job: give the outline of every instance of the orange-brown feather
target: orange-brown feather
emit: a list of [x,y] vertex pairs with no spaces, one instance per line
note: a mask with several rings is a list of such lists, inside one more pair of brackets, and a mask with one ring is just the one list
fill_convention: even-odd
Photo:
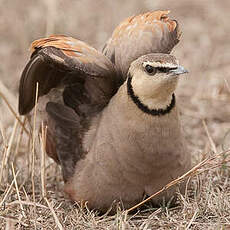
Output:
[[32,53],[37,49],[51,46],[60,49],[64,54],[68,56],[77,57],[83,62],[88,62],[84,59],[86,58],[80,57],[84,50],[85,51],[89,54],[93,56],[97,55],[98,51],[92,47],[89,46],[85,43],[76,39],[62,35],[51,35],[51,36],[47,38],[43,38],[33,41],[31,45],[30,49]]
[[[171,12],[169,11],[153,11],[155,12],[150,12],[136,16],[133,16],[128,18],[124,21],[115,29],[113,33],[112,40],[115,42],[124,35],[129,32],[134,33],[134,34],[139,32],[146,24],[156,24],[163,32],[164,28],[165,23],[166,24],[170,32],[174,31],[177,25],[176,21],[172,20],[167,15]],[[156,27],[154,26],[153,25],[152,29],[153,33]],[[178,33],[178,40],[179,38],[181,33]]]

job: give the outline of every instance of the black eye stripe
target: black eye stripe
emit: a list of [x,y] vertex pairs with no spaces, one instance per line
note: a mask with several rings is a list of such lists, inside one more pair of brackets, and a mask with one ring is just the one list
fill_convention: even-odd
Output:
[[156,70],[160,72],[167,73],[171,70],[178,68],[176,67],[156,67]]
[[150,75],[154,75],[157,71],[163,73],[169,73],[170,69],[171,70],[177,69],[177,67],[163,67],[165,66],[154,67],[151,65],[148,64],[144,67],[146,72]]

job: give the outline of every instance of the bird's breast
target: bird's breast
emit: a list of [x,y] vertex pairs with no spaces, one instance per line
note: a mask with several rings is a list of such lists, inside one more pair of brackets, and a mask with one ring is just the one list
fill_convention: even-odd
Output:
[[168,167],[170,171],[180,166],[180,161],[183,161],[184,148],[183,139],[181,136],[181,130],[178,118],[178,114],[175,107],[169,114],[162,116],[152,116],[141,111],[126,97],[118,94],[110,101],[109,105],[105,108],[97,122],[97,128],[92,132],[93,138],[88,137],[91,141],[90,153],[94,161],[98,162],[111,176],[119,173],[130,180],[136,181],[138,177],[140,181],[144,178],[150,178],[157,173],[158,177],[161,173],[162,169]]

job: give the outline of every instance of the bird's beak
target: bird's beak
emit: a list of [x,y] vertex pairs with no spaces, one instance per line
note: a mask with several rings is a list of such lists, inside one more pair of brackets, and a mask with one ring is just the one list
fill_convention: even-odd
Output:
[[173,75],[178,75],[186,73],[188,73],[188,72],[183,66],[179,66],[175,69],[173,69],[168,72]]

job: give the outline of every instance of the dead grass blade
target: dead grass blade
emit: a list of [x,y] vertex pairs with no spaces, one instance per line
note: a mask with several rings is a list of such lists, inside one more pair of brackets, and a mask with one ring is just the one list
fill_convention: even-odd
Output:
[[6,148],[5,149],[2,162],[0,174],[0,185],[2,182],[3,176],[5,177],[3,178],[8,178],[8,174],[9,170],[8,169],[8,165],[10,154],[12,149],[13,143],[15,136],[18,125],[18,121],[16,119],[14,125],[14,126],[11,134],[9,142]]
[[225,83],[226,86],[230,94],[230,87],[227,79],[224,79]]
[[0,95],[5,102],[9,109],[17,120],[18,120],[19,124],[21,125],[23,129],[29,137],[30,134],[29,131],[26,129],[24,124],[20,119],[16,112],[14,110],[10,103],[9,103],[7,99],[1,91],[0,94]]
[[202,120],[203,125],[209,141],[213,152],[216,153],[217,153],[217,149],[215,144],[213,140],[206,124],[205,120]]
[[25,205],[29,206],[32,206],[37,205],[35,206],[41,208],[45,209],[48,209],[48,207],[40,204],[39,203],[35,203],[34,205],[34,202],[18,200],[11,202],[6,204],[6,206],[22,205],[27,206]]
[[46,195],[46,182],[45,171],[46,167],[45,160],[46,142],[47,128],[47,126],[44,127],[44,125],[42,122],[42,126],[41,143],[41,162],[40,166],[41,176],[41,182],[42,192],[42,196],[45,197]]
[[[18,224],[22,225],[23,227],[27,227],[28,229],[29,225],[16,218],[17,217],[6,215],[8,216],[0,215],[0,218],[7,220],[6,221],[7,224],[7,221],[10,221],[11,223],[15,223],[15,225]],[[12,227],[12,225],[8,225],[6,224],[6,227],[10,226]],[[9,228],[7,229],[14,230],[14,228]]]
[[54,218],[56,225],[60,230],[64,230],[64,229],[59,220],[52,206],[49,202],[47,198],[46,197],[44,198],[47,203],[48,206]]
[[14,177],[14,178],[11,183],[3,198],[0,204],[0,207],[3,205],[9,194],[13,186],[14,182],[18,175],[19,171],[18,171]]
[[3,127],[1,119],[0,120],[0,129],[2,138],[4,145],[7,141],[6,142],[7,139],[5,133],[5,131]]
[[[21,201],[21,199],[19,191],[17,182],[14,168],[13,163],[11,164],[12,168],[12,171],[14,179],[14,182],[17,194],[18,200]],[[20,206],[23,216],[26,217],[23,206],[20,202]]]
[[51,0],[47,1],[43,0],[44,4],[47,9],[46,22],[46,36],[50,36],[48,35],[53,34],[55,26],[55,18],[57,18],[57,2],[55,0]]
[[[17,138],[15,152],[14,153],[14,157],[13,162],[14,160],[17,156],[19,151],[20,146],[23,134],[23,130],[24,132],[22,125],[20,128],[19,134]],[[23,123],[25,126],[26,118],[27,117],[24,117],[23,119]]]
[[146,203],[148,201],[175,185],[179,184],[185,180],[190,178],[207,171],[218,167],[224,164],[225,163],[230,162],[230,159],[227,159],[226,153],[229,157],[230,155],[230,149],[219,154],[216,154],[207,158],[199,163],[190,170],[181,176],[176,179],[172,181],[166,185],[161,189],[160,190],[141,202],[127,210],[125,211],[128,213],[132,211]]
[[1,78],[0,83],[0,90],[1,94],[4,94],[8,99],[8,100],[10,103],[15,108],[17,104],[17,100],[15,96],[5,85],[2,80]]
[[186,230],[189,230],[192,224],[195,220],[198,213],[199,209],[197,208],[194,213],[189,223],[186,228]]
[[37,109],[38,93],[38,83],[37,81],[36,88],[36,95],[35,100],[34,115],[33,124],[32,141],[32,171],[31,176],[32,186],[33,202],[35,202],[35,184],[34,180],[35,170],[35,148],[36,132],[36,123]]

